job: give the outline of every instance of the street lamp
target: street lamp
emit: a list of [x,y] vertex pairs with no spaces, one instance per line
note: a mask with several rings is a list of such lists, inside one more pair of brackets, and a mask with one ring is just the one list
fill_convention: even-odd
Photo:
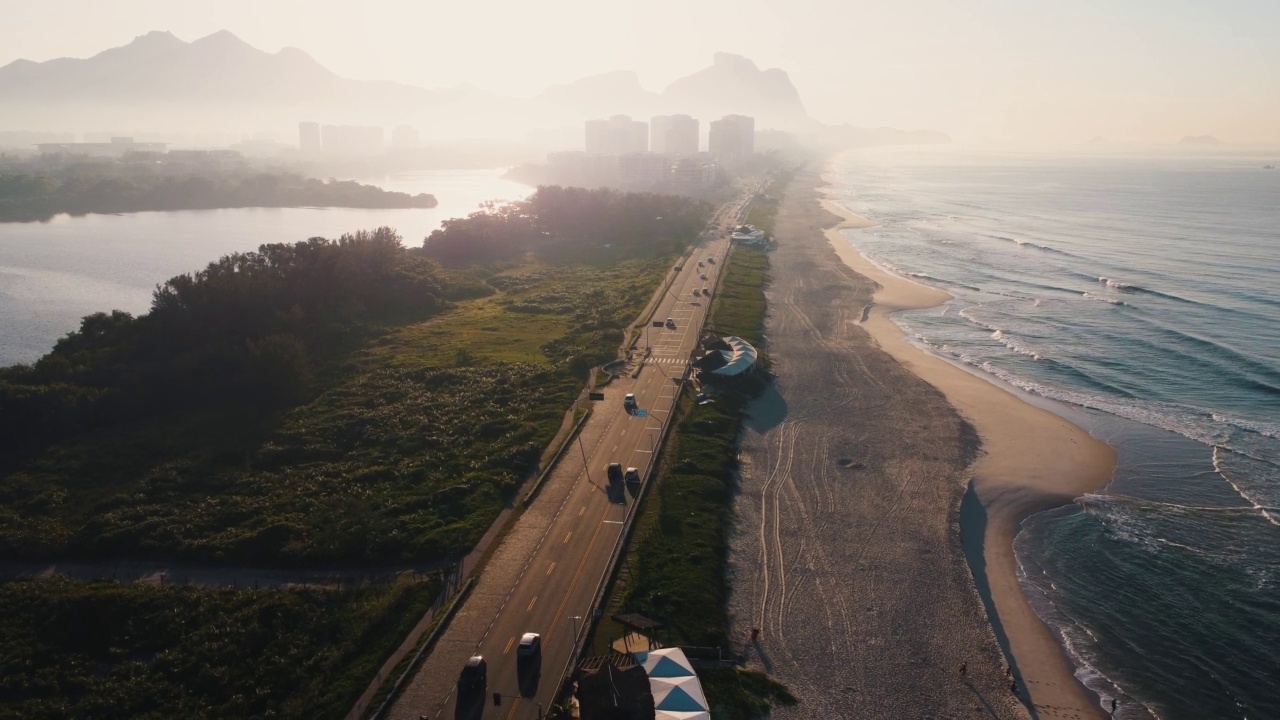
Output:
[[574,623],[574,638],[576,642],[578,635],[578,622],[583,618],[580,616],[571,616],[570,618]]

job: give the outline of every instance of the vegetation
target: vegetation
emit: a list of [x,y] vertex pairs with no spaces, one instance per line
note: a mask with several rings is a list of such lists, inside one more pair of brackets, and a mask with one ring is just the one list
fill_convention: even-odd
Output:
[[[663,244],[626,248],[635,258],[618,261],[616,248],[581,247],[573,262],[505,260],[507,267],[443,269],[420,253],[403,250],[390,229],[239,253],[158,288],[151,312],[135,319],[123,312],[86,317],[81,329],[32,366],[0,369],[0,431],[13,440],[0,449],[0,558],[182,558],[285,566],[438,561],[470,548],[532,469],[587,377],[586,369],[614,358],[625,331],[670,263]],[[528,260],[527,248],[509,245],[519,260]]]
[[707,203],[686,198],[648,193],[625,193],[614,190],[545,186],[525,201],[512,203],[495,211],[477,212],[467,217],[448,220],[425,240],[424,249],[429,256],[448,266],[483,264],[507,261],[529,251],[550,262],[570,262],[586,251],[605,261],[679,253],[704,227],[711,208]]
[[358,697],[387,656],[430,605],[440,590],[438,579],[427,583],[403,582],[349,590],[219,590],[52,579],[7,582],[0,585],[0,718],[264,718],[341,717]]
[[96,165],[78,172],[0,175],[0,221],[34,221],[47,220],[60,213],[75,215],[148,211],[256,207],[433,208],[437,200],[430,194],[408,195],[350,181],[320,180],[289,173],[271,172],[192,172],[175,175],[150,172],[145,167],[122,170],[110,166]]
[[[728,543],[734,520],[733,511],[738,433],[749,404],[764,388],[767,378],[758,371],[733,378],[708,378],[705,388],[715,402],[696,405],[686,397],[681,403],[656,486],[645,500],[625,560],[624,580],[613,590],[622,611],[639,613],[664,623],[663,643],[731,648],[727,610],[730,588],[727,572]],[[717,334],[733,334],[758,344],[763,327],[768,264],[767,254],[759,249],[738,246],[730,256],[712,312],[711,326]],[[773,704],[793,704],[796,700],[784,687],[761,673],[732,669],[699,673],[715,716],[746,719],[764,716]],[[759,368],[767,367],[767,358],[761,353]]]

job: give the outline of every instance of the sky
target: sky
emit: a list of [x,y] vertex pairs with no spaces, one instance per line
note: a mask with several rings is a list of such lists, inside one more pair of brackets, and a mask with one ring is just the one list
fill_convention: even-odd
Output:
[[644,86],[657,92],[673,80],[708,65],[714,51],[733,52],[788,72],[812,116],[826,123],[941,130],[961,141],[1004,140],[1077,144],[1098,136],[1117,142],[1174,142],[1186,135],[1213,135],[1227,142],[1280,144],[1280,0],[613,0],[491,0],[487,2],[267,0],[0,0],[0,66],[19,58],[87,57],[152,30],[168,30],[187,42],[225,28],[263,51],[297,46],[337,73],[350,78],[391,80],[432,88],[468,85],[506,95],[534,96],[548,85],[620,69],[637,71]]

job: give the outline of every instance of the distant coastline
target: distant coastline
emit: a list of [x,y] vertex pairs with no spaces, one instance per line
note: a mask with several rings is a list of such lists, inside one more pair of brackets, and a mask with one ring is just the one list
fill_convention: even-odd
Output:
[[327,207],[366,209],[436,208],[437,199],[429,193],[410,194],[390,191],[352,181],[321,180],[288,173],[237,173],[169,175],[134,172],[95,172],[79,174],[44,175],[35,172],[0,176],[0,222],[44,222],[58,215],[118,214],[140,212],[242,208]]

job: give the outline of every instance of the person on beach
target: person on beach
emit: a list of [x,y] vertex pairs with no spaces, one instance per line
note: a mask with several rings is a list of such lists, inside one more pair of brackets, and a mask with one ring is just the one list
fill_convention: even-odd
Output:
[[1111,715],[1114,716],[1117,709],[1117,699],[1113,697],[1111,701]]
[[967,674],[967,661],[961,664],[959,668],[959,674],[964,678]]
[[1015,695],[1018,693],[1016,680],[1011,682],[1010,688],[1011,692]]

